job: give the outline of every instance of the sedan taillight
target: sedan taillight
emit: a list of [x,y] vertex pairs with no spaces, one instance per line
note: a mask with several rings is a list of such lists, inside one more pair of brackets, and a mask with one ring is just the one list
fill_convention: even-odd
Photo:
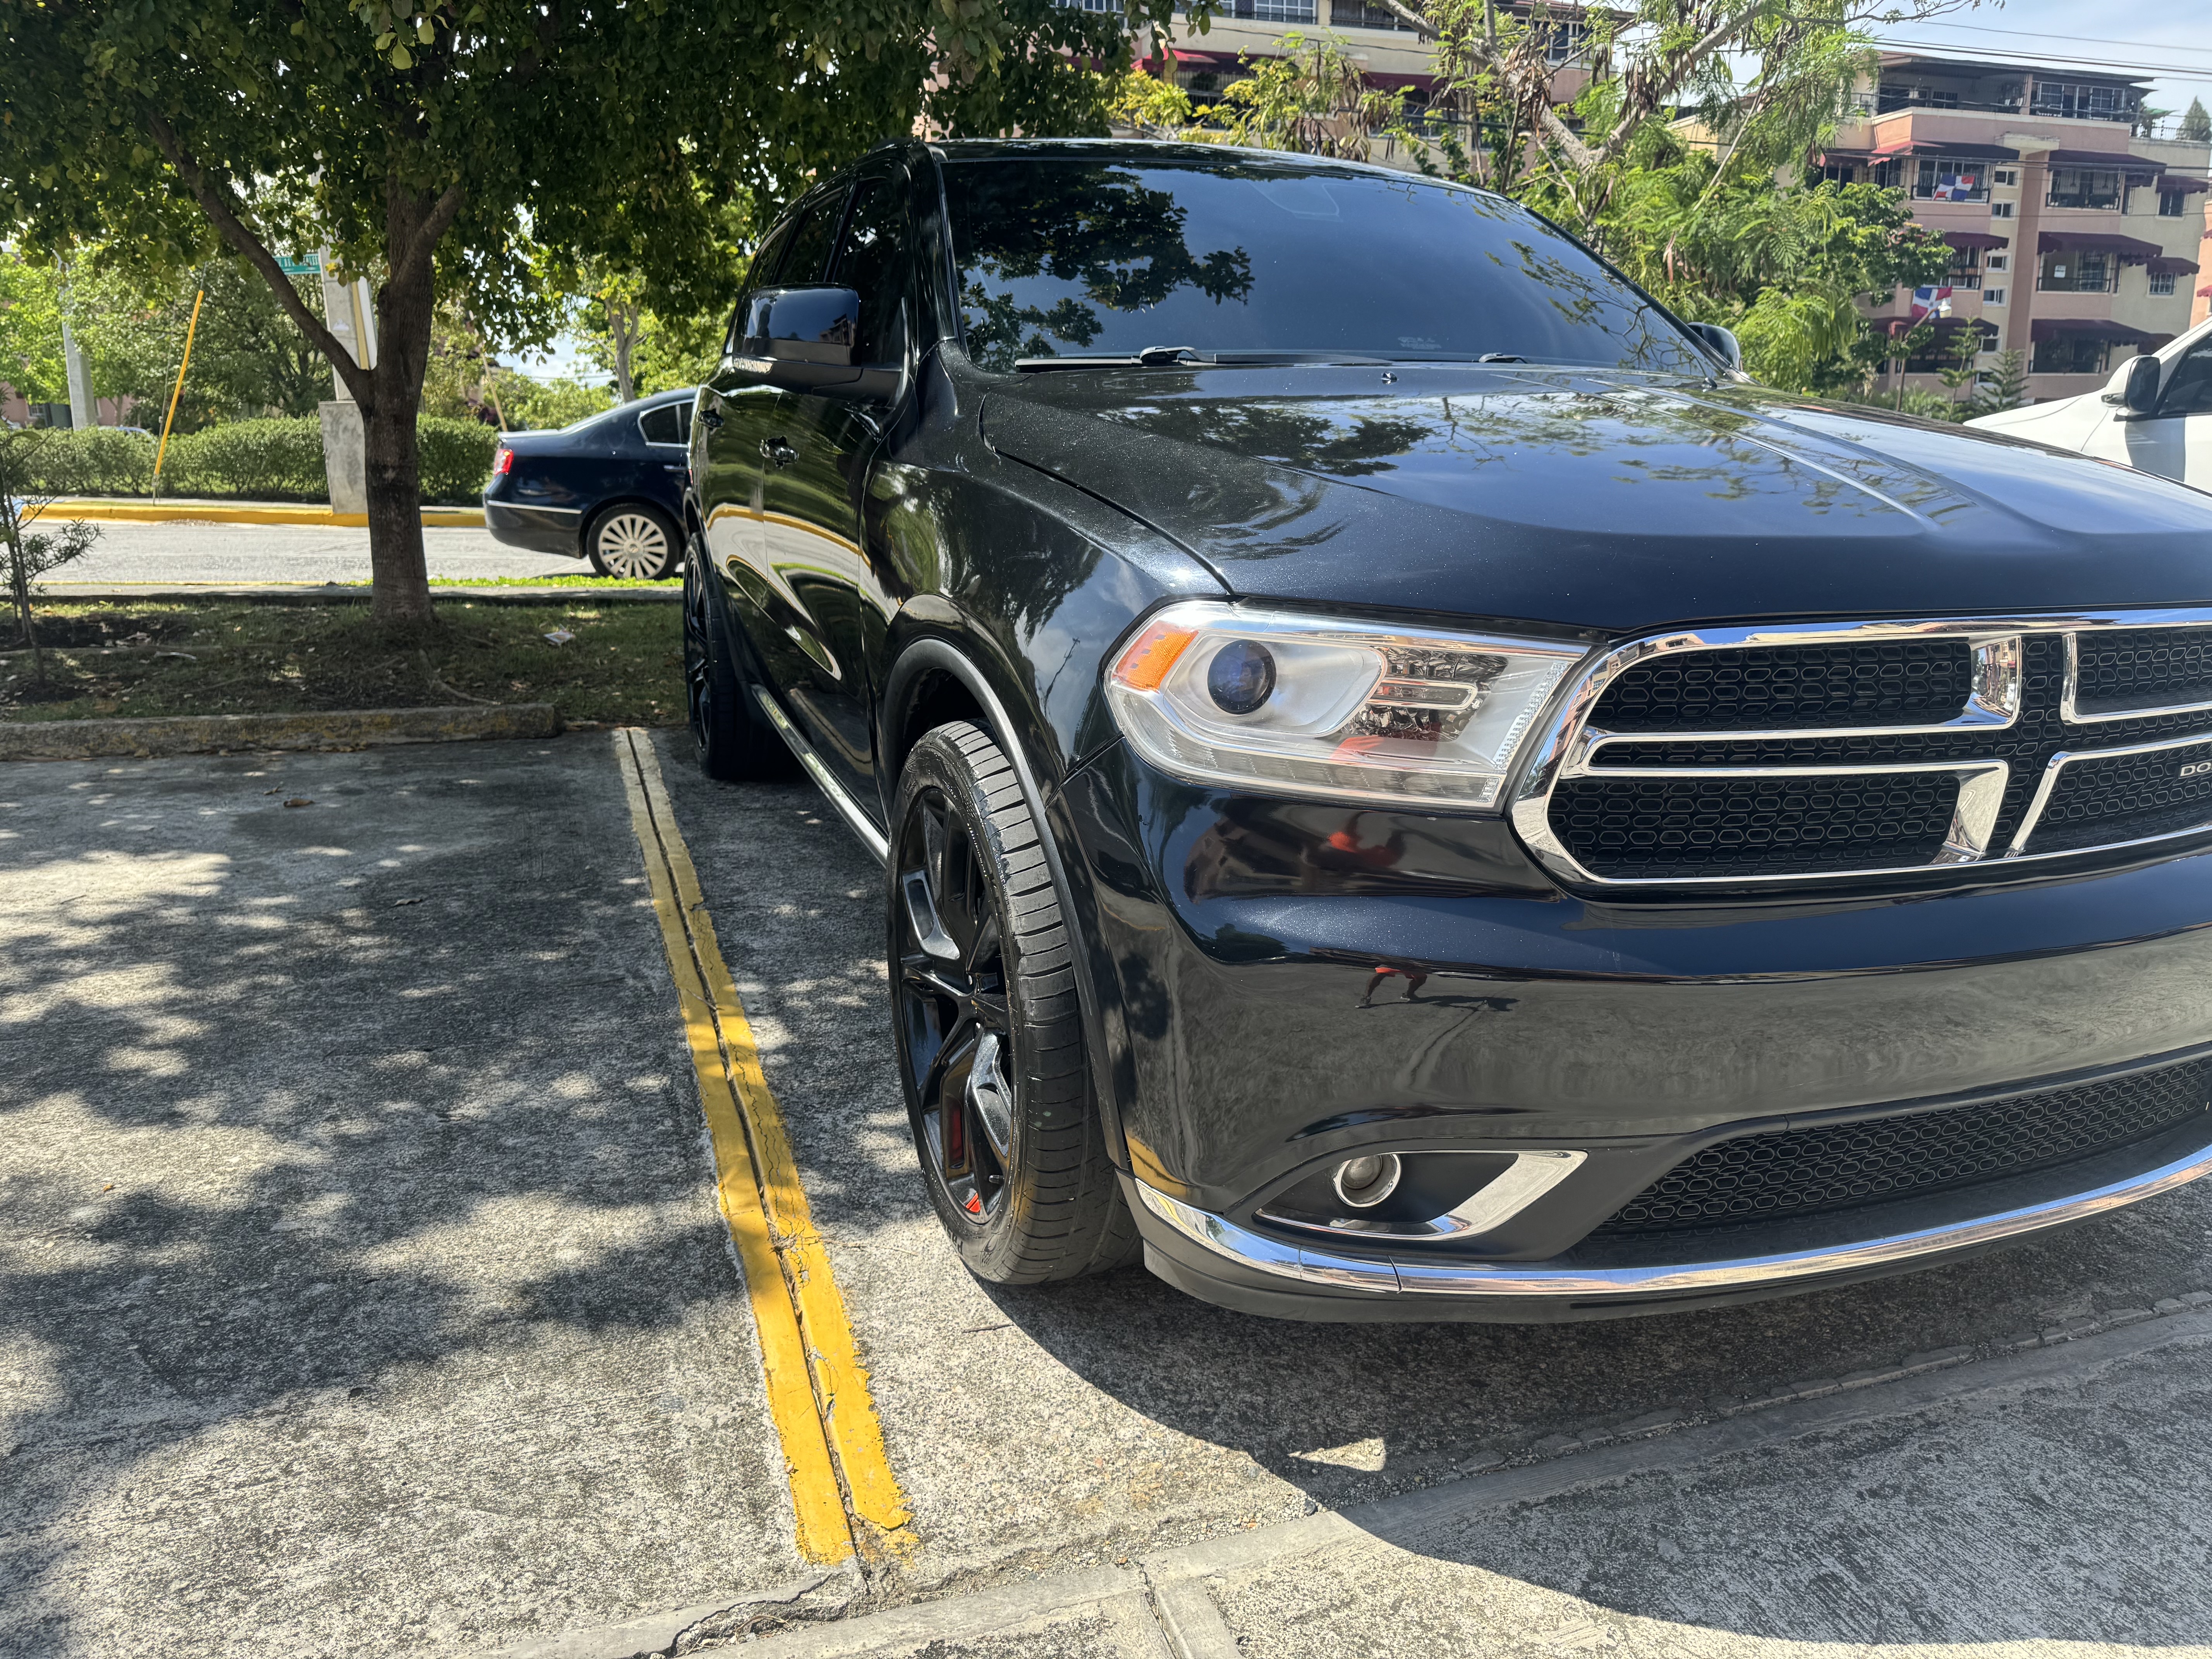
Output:
[[506,476],[511,470],[514,459],[514,451],[503,445],[496,447],[492,467],[493,477]]

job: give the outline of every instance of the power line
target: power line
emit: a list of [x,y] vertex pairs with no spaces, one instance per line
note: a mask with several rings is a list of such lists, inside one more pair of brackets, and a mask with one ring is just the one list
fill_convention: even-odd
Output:
[[2050,40],[2103,46],[2137,46],[2156,51],[2204,52],[2210,49],[2201,47],[2191,48],[2176,43],[2125,40],[2068,35],[2048,32],[2001,29],[1990,26],[1979,26],[1941,21],[1934,19],[1919,20],[1914,26],[1953,29],[1960,29],[2021,38]]

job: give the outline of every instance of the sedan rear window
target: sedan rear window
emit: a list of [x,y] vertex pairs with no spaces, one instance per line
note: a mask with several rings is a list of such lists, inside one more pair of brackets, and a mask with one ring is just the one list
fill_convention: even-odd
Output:
[[1501,359],[1675,373],[1705,371],[1707,361],[1655,306],[1560,233],[1503,198],[1412,177],[1337,170],[1272,158],[1172,161],[1104,155],[952,159],[945,167],[968,352],[981,367],[1007,373],[1022,360],[1075,356],[1128,356],[1151,349],[1187,347],[1197,352],[1311,352],[1406,361]]

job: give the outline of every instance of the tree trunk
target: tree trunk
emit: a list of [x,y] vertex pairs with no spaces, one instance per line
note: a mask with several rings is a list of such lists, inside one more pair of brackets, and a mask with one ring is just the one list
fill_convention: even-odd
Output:
[[619,301],[608,301],[611,337],[619,402],[627,404],[635,398],[632,363],[637,330],[638,309],[635,305]]
[[387,197],[387,246],[393,262],[378,299],[379,339],[371,397],[362,403],[367,502],[372,572],[372,615],[379,623],[421,628],[433,623],[421,519],[420,459],[416,425],[434,315],[434,238],[423,235],[437,200],[393,188]]

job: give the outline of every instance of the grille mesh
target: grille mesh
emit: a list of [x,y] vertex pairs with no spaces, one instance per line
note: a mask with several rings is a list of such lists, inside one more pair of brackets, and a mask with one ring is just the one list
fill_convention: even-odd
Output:
[[2212,629],[2198,627],[2084,631],[2078,636],[2079,698],[2090,709],[2212,700]]
[[[1606,767],[1720,768],[1889,764],[1972,760],[2005,760],[2010,769],[1991,844],[1996,853],[2008,847],[2052,756],[2061,750],[2127,744],[2205,732],[2212,717],[2197,714],[2115,720],[2090,727],[2067,727],[2060,718],[2065,646],[2059,634],[2030,634],[2022,641],[2022,710],[2011,727],[1935,732],[1790,738],[1738,742],[1638,740],[1607,745],[1594,757],[1596,775],[1564,781],[1552,795],[1549,816],[1553,834],[1593,874],[1611,879],[1712,878],[1863,869],[1924,863],[1934,857],[1948,822],[1909,814],[1881,821],[1911,825],[1897,830],[1810,817],[1786,824],[1747,823],[1748,834],[1691,840],[1677,796],[1651,791],[1647,780],[1605,780]],[[2188,830],[2212,821],[2212,796],[2158,791],[2149,777],[2087,769],[2100,763],[2084,760],[2067,769],[2083,771],[2087,781],[2056,790],[2027,851],[2059,852]],[[1885,791],[1875,799],[1849,803],[1850,811],[1904,805]],[[2163,700],[2168,694],[2154,689],[2127,693],[2139,700]],[[2176,768],[2197,750],[2166,750]],[[1802,787],[1784,778],[1755,782],[1794,789]],[[2095,811],[2106,787],[2118,804]],[[1788,829],[1786,844],[1771,831]]]
[[1805,726],[1937,723],[1960,715],[1972,690],[1971,653],[1965,640],[1908,640],[1673,653],[1626,669],[1606,690],[1591,720],[1595,726],[1613,731],[1765,729]]
[[1597,1236],[1684,1231],[1831,1211],[1986,1181],[2066,1163],[2157,1134],[2205,1111],[2212,1097],[2212,1059],[2200,1059],[2074,1086],[1884,1119],[1742,1136],[1706,1147],[1667,1173],[1595,1230]]
[[1574,779],[1562,784],[1553,799],[1553,829],[1586,869],[1607,878],[1659,879],[1721,873],[1747,875],[1815,870],[1869,869],[1927,864],[1939,853],[1953,818],[1959,782],[1954,775],[1922,773],[1870,776],[1788,778]]

